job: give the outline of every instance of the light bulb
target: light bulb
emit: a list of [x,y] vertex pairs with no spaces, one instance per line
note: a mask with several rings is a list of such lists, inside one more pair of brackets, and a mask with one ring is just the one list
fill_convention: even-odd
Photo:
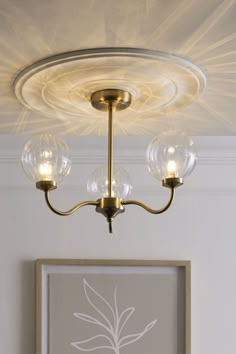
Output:
[[[93,197],[97,199],[105,197],[108,197],[109,193],[108,192],[108,181],[107,166],[100,166],[96,168],[90,176],[87,183],[87,190]],[[123,167],[119,166],[113,166],[112,190],[112,197],[115,197],[123,199],[127,197],[131,193],[132,187],[129,176],[127,172]]]
[[170,162],[169,160],[167,164],[168,176],[170,178],[175,178],[176,176],[176,162],[174,160],[170,160]]
[[35,137],[31,140],[25,144],[21,159],[23,168],[28,178],[35,182],[44,181],[53,181],[57,183],[59,181],[65,176],[69,173],[71,166],[71,161],[69,157],[69,150],[66,144],[61,140],[54,136],[50,134],[42,134]]
[[153,139],[149,145],[147,149],[146,156],[147,163],[149,171],[155,177],[161,180],[168,178],[182,178],[190,174],[193,170],[196,164],[197,155],[191,139],[182,132],[178,133],[176,132],[168,131]]
[[39,175],[41,176],[41,180],[49,181],[53,179],[52,174],[52,168],[51,164],[47,163],[43,163],[39,165]]

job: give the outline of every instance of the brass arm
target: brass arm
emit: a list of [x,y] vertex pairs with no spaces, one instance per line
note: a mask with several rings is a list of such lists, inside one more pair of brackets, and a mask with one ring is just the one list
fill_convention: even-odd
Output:
[[141,207],[150,213],[155,214],[160,214],[166,211],[170,206],[173,200],[174,196],[174,188],[169,188],[171,189],[171,193],[170,198],[167,204],[162,208],[158,210],[154,209],[153,209],[149,207],[145,204],[141,202],[133,200],[127,200],[122,201],[122,204],[125,205],[130,205],[130,204],[139,206]]
[[100,203],[97,201],[87,201],[81,202],[76,205],[72,208],[67,211],[60,211],[53,207],[50,202],[49,199],[49,192],[47,191],[45,191],[45,199],[48,206],[52,211],[58,215],[63,216],[67,216],[73,213],[80,208],[84,206],[91,205],[96,206]]

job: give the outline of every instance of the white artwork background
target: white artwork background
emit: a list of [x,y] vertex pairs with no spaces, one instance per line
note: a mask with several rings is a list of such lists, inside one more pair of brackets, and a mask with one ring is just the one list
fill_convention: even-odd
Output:
[[[101,321],[102,317],[91,304],[91,301],[100,311],[105,314],[107,319],[112,323],[112,312],[108,310],[106,300],[113,308],[114,304],[114,295],[116,291],[117,307],[119,313],[130,308],[134,309],[122,331],[122,337],[144,332],[138,340],[120,349],[120,354],[141,354],[145,353],[152,354],[184,354],[184,320],[183,316],[184,296],[183,275],[180,271],[178,274],[87,274],[50,274],[48,287],[49,295],[49,323],[48,344],[49,354],[73,354],[86,353],[76,348],[76,343],[95,337],[94,345],[79,345],[84,349],[91,349],[99,346],[104,347],[107,343],[103,337],[108,335],[106,329],[93,323],[82,320],[78,314],[85,314]],[[100,354],[114,354],[114,350],[107,348],[103,348],[89,351],[89,353]],[[91,300],[88,301],[88,294]]]

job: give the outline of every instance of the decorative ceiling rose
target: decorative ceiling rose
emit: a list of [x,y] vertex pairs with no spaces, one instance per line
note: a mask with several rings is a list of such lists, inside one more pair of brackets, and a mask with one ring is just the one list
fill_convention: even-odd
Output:
[[161,116],[178,111],[195,101],[202,93],[206,85],[206,77],[204,73],[198,66],[183,58],[162,52],[137,48],[94,48],[96,49],[81,50],[59,54],[41,60],[24,69],[15,79],[14,88],[17,99],[26,107],[47,117],[67,122],[74,127],[73,132],[80,134],[107,135],[107,127],[106,120],[98,117],[104,117],[104,113],[96,111],[89,101],[93,93],[104,89],[113,88],[128,92],[132,95],[132,105],[126,110],[119,113],[119,119],[114,118],[114,130],[116,135],[130,134],[141,135],[148,129],[148,122]]

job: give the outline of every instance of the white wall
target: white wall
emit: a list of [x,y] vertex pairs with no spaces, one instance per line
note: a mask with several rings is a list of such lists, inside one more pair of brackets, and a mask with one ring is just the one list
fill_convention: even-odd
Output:
[[[1,172],[0,191],[0,218],[1,222],[0,269],[0,354],[35,354],[35,284],[34,263],[37,258],[103,258],[136,259],[190,259],[192,263],[192,354],[219,354],[236,352],[235,333],[236,303],[236,245],[235,224],[236,212],[235,208],[236,192],[236,138],[196,138],[199,148],[199,164],[193,175],[186,181],[185,186],[176,190],[176,199],[170,210],[161,216],[153,216],[138,208],[131,206],[127,207],[126,213],[117,217],[114,223],[114,236],[108,234],[105,218],[95,213],[92,207],[85,208],[70,217],[62,218],[51,213],[45,206],[42,193],[29,184],[22,173],[18,159],[24,138],[0,138],[0,168]],[[74,150],[73,156],[78,151],[79,157],[75,158],[76,165],[68,179],[61,188],[52,194],[52,198],[59,207],[69,207],[86,196],[82,191],[82,184],[95,164],[103,159],[104,151],[99,139],[95,150],[89,148],[84,139],[79,139],[76,149],[76,139],[70,139]],[[169,190],[162,189],[146,172],[141,153],[147,139],[136,140],[131,138],[133,146],[124,139],[119,144],[122,150],[118,161],[125,163],[136,186],[136,196],[155,206],[162,206]]]

